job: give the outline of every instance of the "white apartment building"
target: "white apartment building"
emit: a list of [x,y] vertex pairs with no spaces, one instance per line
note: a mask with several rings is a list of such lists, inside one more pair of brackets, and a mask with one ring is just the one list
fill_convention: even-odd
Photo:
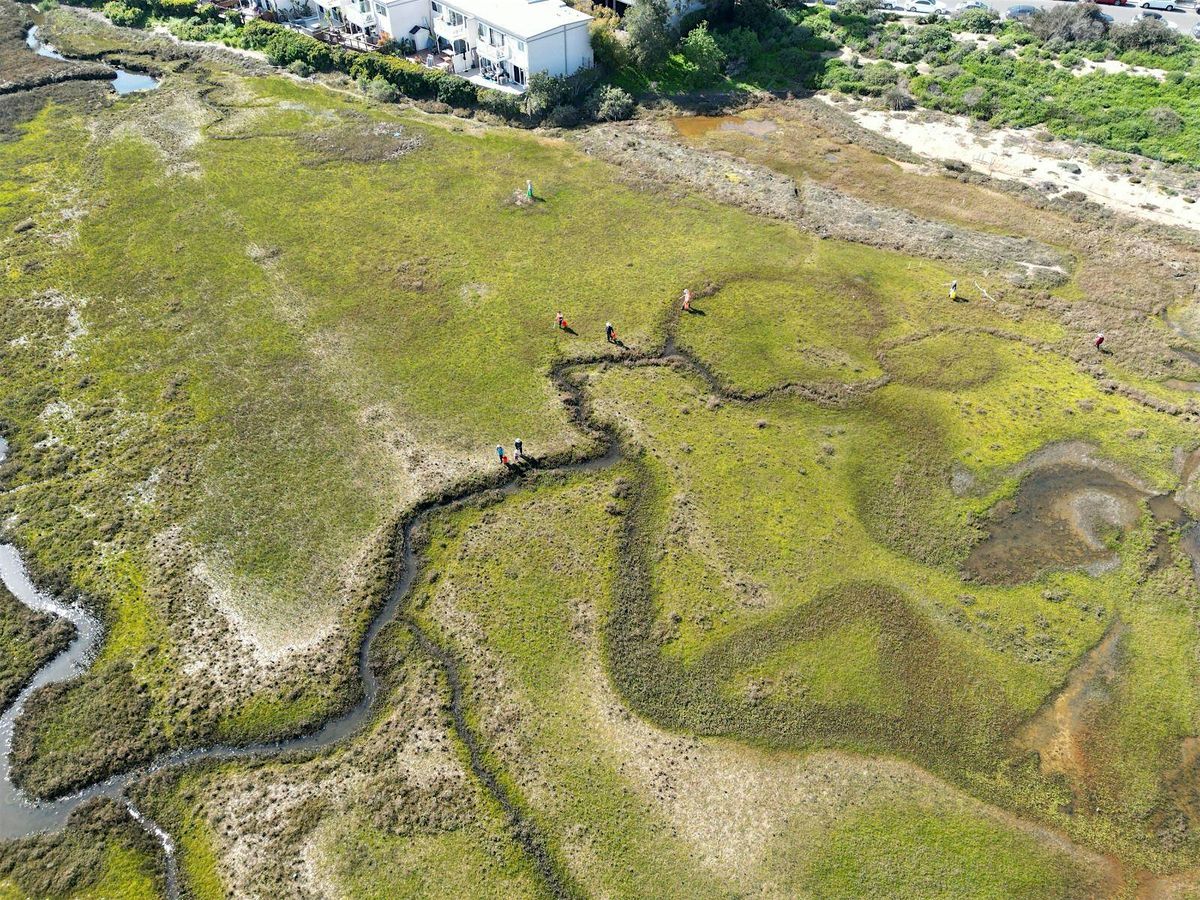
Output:
[[316,0],[324,6],[335,2],[345,18],[376,38],[411,39],[418,50],[428,50],[429,62],[445,67],[483,87],[518,92],[523,91],[531,74],[569,75],[594,64],[588,27],[591,17],[565,4],[562,0]]

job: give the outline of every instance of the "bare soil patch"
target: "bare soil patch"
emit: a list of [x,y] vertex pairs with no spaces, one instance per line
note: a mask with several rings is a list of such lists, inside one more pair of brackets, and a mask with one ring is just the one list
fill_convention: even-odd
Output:
[[[953,260],[979,269],[1002,270],[1015,282],[1056,283],[1066,278],[1068,260],[1056,250],[1032,240],[967,229],[957,225],[923,219],[906,211],[874,204],[826,186],[810,182],[801,185],[788,176],[722,152],[708,152],[687,146],[672,135],[669,123],[643,120],[635,122],[594,126],[576,136],[586,151],[618,164],[627,177],[644,186],[660,189],[663,183],[673,183],[758,214],[789,221],[819,235],[931,258]],[[759,126],[757,132],[770,133]]]
[[1146,493],[1110,473],[1085,466],[1057,465],[1037,470],[1025,478],[1015,498],[996,504],[986,538],[972,550],[963,567],[970,579],[986,583],[1014,584],[1032,579],[1046,570],[1083,567],[1098,572],[1120,561],[1109,542],[1137,522]]
[[394,161],[415,151],[424,143],[418,134],[393,123],[380,122],[372,124],[366,123],[353,124],[303,133],[300,139],[301,146],[312,154],[312,164],[352,162],[365,163]]

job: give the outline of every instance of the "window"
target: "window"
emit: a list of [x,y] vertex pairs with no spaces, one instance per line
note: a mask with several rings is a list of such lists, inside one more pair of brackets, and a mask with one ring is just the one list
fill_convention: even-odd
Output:
[[381,16],[386,16],[386,7],[382,4],[376,2],[375,7],[376,13]]
[[524,41],[518,40],[516,44],[518,52],[525,52],[526,47]]
[[512,67],[512,78],[517,84],[524,85],[526,82],[525,72],[522,66],[514,65]]
[[431,5],[432,10],[435,15],[441,13],[442,9],[441,5],[437,2],[432,2]]
[[486,27],[481,21],[478,25],[478,37],[481,41],[486,39],[487,25]]

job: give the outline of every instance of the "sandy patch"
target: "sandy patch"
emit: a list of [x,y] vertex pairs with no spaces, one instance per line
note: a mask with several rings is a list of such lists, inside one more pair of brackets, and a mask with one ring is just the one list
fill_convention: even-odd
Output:
[[967,118],[920,112],[892,112],[860,108],[846,110],[858,125],[893,140],[929,160],[954,160],[998,179],[1019,181],[1032,187],[1050,183],[1057,192],[1075,191],[1108,209],[1150,221],[1200,230],[1200,210],[1179,196],[1168,196],[1150,183],[1131,183],[1127,178],[1115,177],[1087,160],[1087,151],[1062,141],[1042,142],[1034,139],[1034,132],[1011,129],[983,130]]

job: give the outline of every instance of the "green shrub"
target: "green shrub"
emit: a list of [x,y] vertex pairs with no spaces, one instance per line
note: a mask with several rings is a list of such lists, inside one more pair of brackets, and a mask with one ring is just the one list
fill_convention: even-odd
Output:
[[509,121],[519,120],[522,116],[522,107],[520,98],[515,95],[501,91],[489,89],[478,90],[476,101],[479,108]]
[[155,13],[164,18],[189,18],[196,15],[196,0],[156,0],[154,7]]
[[392,84],[402,95],[417,99],[433,99],[437,97],[440,83],[448,78],[462,81],[455,76],[448,75],[437,70],[429,69],[404,59],[373,54],[354,54],[349,57],[348,74],[360,81],[368,81],[376,77],[380,77]]
[[102,13],[113,25],[131,27],[138,27],[144,24],[146,17],[145,11],[129,5],[121,0],[111,0],[102,7]]
[[761,53],[761,43],[756,32],[748,28],[738,28],[714,35],[714,39],[727,60],[736,60],[743,63],[754,58]]
[[300,59],[316,71],[329,71],[334,68],[334,56],[329,47],[322,42],[279,25],[256,19],[246,24],[242,31],[248,47],[263,51],[272,64],[284,67]]
[[527,88],[527,95],[530,106],[535,115],[542,115],[558,106],[568,103],[571,98],[571,86],[566,76],[553,76],[546,73],[536,73],[529,78]]
[[604,85],[595,91],[589,98],[588,109],[591,116],[597,120],[606,121],[615,121],[627,119],[632,116],[635,106],[634,98],[627,92],[619,87],[611,85]]
[[961,10],[950,19],[950,26],[957,32],[969,32],[983,34],[990,34],[996,29],[1000,22],[1000,17],[993,9],[975,9]]
[[644,71],[651,71],[665,62],[672,46],[673,40],[666,0],[640,0],[625,16],[624,24],[627,37],[627,50],[634,64]]
[[611,72],[617,71],[630,63],[624,45],[616,35],[616,23],[614,19],[595,18],[589,26],[590,38],[593,55],[597,65]]
[[311,76],[313,72],[312,68],[303,60],[295,60],[287,66],[287,71],[302,78],[306,78]]
[[581,117],[578,108],[568,103],[562,103],[550,110],[545,119],[546,123],[555,127],[569,128],[578,124]]
[[477,96],[476,88],[472,83],[464,79],[453,75],[443,74],[436,87],[436,99],[455,108],[467,108],[475,103]]
[[862,80],[867,87],[876,89],[880,91],[885,88],[896,84],[899,79],[899,72],[888,62],[879,62],[864,67],[862,71]]
[[369,80],[360,83],[364,93],[373,100],[384,103],[394,102],[399,98],[399,93],[395,86],[383,78],[378,76]]
[[725,60],[725,54],[708,30],[707,23],[702,22],[688,33],[680,45],[680,50],[684,58],[696,68],[695,83],[699,86],[710,84],[718,78]]

